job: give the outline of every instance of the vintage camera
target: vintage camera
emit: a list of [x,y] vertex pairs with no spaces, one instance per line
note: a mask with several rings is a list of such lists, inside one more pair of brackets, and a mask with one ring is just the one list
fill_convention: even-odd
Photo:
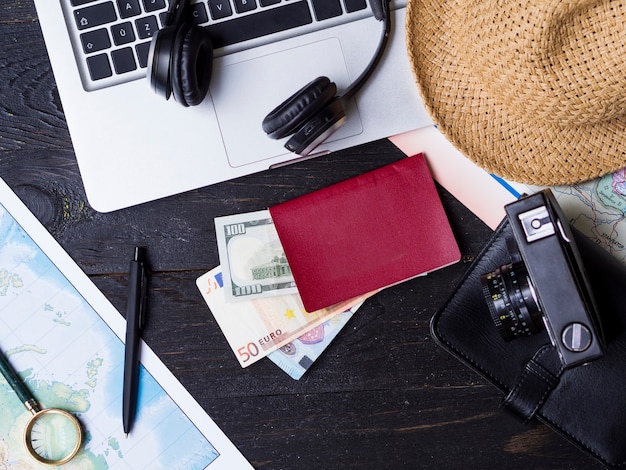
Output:
[[589,362],[602,356],[606,347],[598,311],[588,276],[571,228],[551,191],[546,190],[522,198],[506,206],[505,210],[513,233],[513,239],[507,241],[512,262],[482,276],[481,280],[484,294],[494,323],[504,339],[509,340],[538,333],[544,326],[565,368]]

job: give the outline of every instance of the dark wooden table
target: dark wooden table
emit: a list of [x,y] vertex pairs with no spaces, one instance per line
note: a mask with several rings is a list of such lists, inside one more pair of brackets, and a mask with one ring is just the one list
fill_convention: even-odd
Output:
[[501,397],[493,387],[438,347],[430,337],[429,323],[492,231],[442,188],[438,188],[464,258],[462,262],[429,275],[390,288],[369,299],[302,380],[294,381],[267,359],[242,370],[197,289],[195,279],[219,263],[213,223],[215,216],[258,210],[392,162],[403,156],[387,139],[270,172],[265,172],[108,214],[93,211],[86,200],[55,83],[32,2],[28,0],[2,1],[0,18],[0,174],[65,249],[121,312],[125,311],[128,262],[135,244],[147,245],[153,273],[150,295],[151,317],[144,339],[255,467],[260,469],[431,468],[514,468],[579,469],[600,468],[596,462],[541,424],[524,426],[497,408]]

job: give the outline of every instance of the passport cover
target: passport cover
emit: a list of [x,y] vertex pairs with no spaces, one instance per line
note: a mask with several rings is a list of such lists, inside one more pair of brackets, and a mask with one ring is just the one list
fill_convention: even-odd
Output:
[[311,312],[372,291],[389,286],[451,264],[460,260],[460,252],[424,157],[419,154],[269,208],[304,307]]

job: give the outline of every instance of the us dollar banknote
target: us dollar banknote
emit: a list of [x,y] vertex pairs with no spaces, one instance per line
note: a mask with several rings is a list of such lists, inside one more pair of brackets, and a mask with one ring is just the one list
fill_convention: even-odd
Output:
[[264,210],[215,218],[215,225],[218,249],[225,287],[224,291],[227,302],[260,298],[297,293],[297,288],[274,224],[268,210]]

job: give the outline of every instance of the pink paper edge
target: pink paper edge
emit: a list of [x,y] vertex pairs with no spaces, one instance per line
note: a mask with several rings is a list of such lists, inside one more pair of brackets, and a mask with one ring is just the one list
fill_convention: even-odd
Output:
[[451,144],[445,138],[433,125],[391,137],[388,139],[408,156],[423,153],[435,180],[491,228],[495,229],[504,217],[504,205],[513,201],[517,198],[499,183],[491,175],[468,159]]

